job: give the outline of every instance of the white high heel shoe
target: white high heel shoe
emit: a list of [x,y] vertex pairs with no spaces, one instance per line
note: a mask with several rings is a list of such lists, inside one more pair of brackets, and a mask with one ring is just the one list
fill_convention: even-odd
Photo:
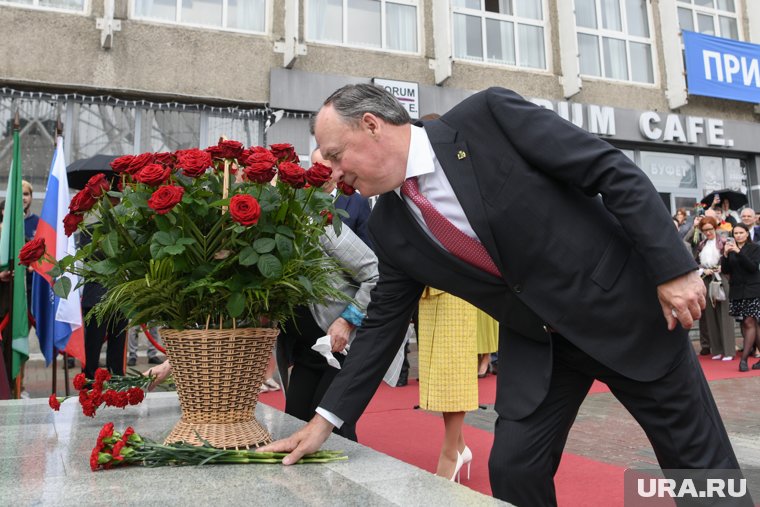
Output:
[[455,469],[450,481],[454,481],[456,479],[457,483],[461,483],[460,476],[460,471],[464,464],[463,457],[463,455],[458,452],[457,453],[457,459]]
[[470,478],[470,468],[473,457],[472,453],[469,447],[465,446],[461,454],[463,465],[467,464],[467,480],[471,479]]

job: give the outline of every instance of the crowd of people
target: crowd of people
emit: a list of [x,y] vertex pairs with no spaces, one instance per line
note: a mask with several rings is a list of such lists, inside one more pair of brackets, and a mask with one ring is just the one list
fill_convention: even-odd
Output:
[[[699,265],[699,272],[708,295],[707,305],[699,322],[701,355],[711,355],[714,360],[733,361],[736,355],[735,320],[740,323],[742,342],[740,348],[739,370],[746,373],[750,368],[748,361],[751,355],[760,359],[760,334],[758,327],[760,319],[760,227],[757,214],[751,207],[744,207],[738,214],[729,208],[728,200],[721,201],[717,195],[712,206],[690,218],[684,208],[678,209],[673,219],[674,223],[686,245],[693,253]],[[760,360],[750,367],[760,370]]]

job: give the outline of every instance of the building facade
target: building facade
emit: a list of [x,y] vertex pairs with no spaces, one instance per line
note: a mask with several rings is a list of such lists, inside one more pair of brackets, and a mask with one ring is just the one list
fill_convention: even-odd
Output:
[[[315,145],[309,133],[309,118],[333,90],[347,83],[374,82],[392,90],[415,118],[431,112],[443,113],[472,92],[496,85],[509,88],[611,142],[633,159],[652,180],[669,208],[691,207],[708,192],[725,187],[749,193],[751,206],[760,207],[760,110],[751,97],[709,97],[689,92],[692,82],[684,62],[684,30],[709,35],[731,42],[760,44],[760,2],[753,0],[0,0],[0,113],[0,189],[10,163],[11,124],[17,110],[21,118],[23,171],[41,195],[51,158],[56,122],[62,122],[68,162],[95,155],[163,151],[213,144],[222,135],[249,144],[293,143],[304,158]],[[713,69],[760,88],[760,52],[747,59],[713,60]]]

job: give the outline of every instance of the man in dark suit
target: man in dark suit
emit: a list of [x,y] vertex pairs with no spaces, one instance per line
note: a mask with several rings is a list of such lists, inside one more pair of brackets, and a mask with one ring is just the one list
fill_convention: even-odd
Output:
[[[602,380],[645,429],[662,468],[735,468],[739,466],[686,332],[705,306],[705,288],[654,187],[642,171],[610,144],[507,90],[494,88],[475,94],[438,119],[413,127],[393,96],[370,85],[348,85],[327,98],[316,120],[316,139],[338,178],[368,195],[382,194],[373,210],[369,225],[380,267],[380,277],[351,354],[309,424],[290,437],[262,449],[293,452],[282,461],[287,465],[320,447],[334,426],[357,419],[368,403],[401,342],[411,312],[426,284],[470,301],[500,321],[500,365],[495,409],[498,414],[489,466],[493,495],[519,505],[551,505],[556,502],[553,481],[570,427],[594,379]],[[514,222],[524,209],[532,209],[535,220],[529,225]]]
[[740,216],[741,222],[745,224],[749,228],[750,234],[750,241],[757,243],[760,243],[760,226],[756,226],[756,213],[752,208],[746,207],[741,211]]
[[[347,195],[341,193],[335,200],[335,204],[336,208],[343,209],[348,213],[348,217],[342,219],[342,222],[346,225],[368,246],[372,249],[372,243],[367,230],[367,225],[371,211],[368,199],[358,193]],[[319,163],[330,166],[330,163],[325,160],[318,147],[311,153],[311,164]],[[332,180],[323,186],[325,191],[335,196],[336,192],[336,181]]]

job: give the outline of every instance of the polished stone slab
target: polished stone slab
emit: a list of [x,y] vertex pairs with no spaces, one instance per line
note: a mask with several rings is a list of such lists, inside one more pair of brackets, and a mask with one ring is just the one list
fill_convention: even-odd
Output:
[[[275,505],[340,506],[344,505],[383,506],[404,505],[457,506],[506,505],[501,502],[356,443],[332,434],[324,448],[345,451],[350,460],[342,462],[285,467],[278,465],[212,465],[197,467],[124,468],[93,473],[89,467],[89,456],[101,426],[111,420],[120,432],[130,425],[140,434],[158,441],[163,440],[180,416],[177,393],[151,393],[141,405],[124,409],[102,408],[94,418],[84,417],[75,397],[66,401],[59,412],[52,412],[45,399],[0,401],[0,497],[5,505],[99,506],[104,505]],[[258,404],[256,417],[277,439],[286,436],[302,426],[302,422],[264,404]]]

